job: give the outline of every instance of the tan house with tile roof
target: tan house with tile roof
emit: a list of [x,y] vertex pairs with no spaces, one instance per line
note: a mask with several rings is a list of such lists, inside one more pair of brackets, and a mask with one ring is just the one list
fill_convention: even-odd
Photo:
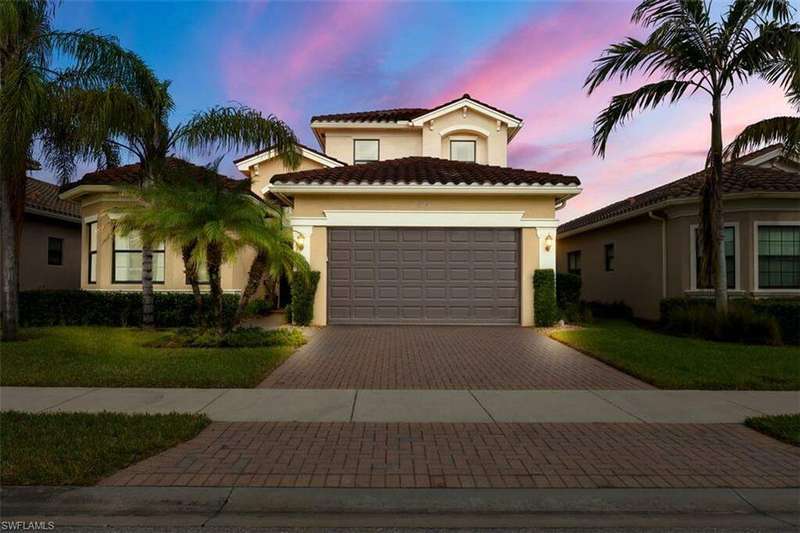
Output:
[[[581,191],[577,177],[507,168],[507,147],[523,124],[520,118],[466,95],[433,108],[409,108],[313,116],[310,124],[321,148],[300,147],[301,163],[297,169],[286,169],[273,150],[265,150],[234,160],[239,170],[251,180],[253,192],[283,203],[298,237],[296,244],[321,277],[314,308],[314,324],[533,324],[533,271],[539,268],[555,268],[556,210]],[[95,188],[85,178],[61,197],[81,198],[84,221],[84,255],[96,254],[95,285],[89,285],[87,260],[83,268],[84,288],[117,289],[112,277],[113,238],[96,229],[98,239],[91,239],[89,229],[113,200],[113,191]],[[166,247],[163,290],[185,290],[178,256]],[[222,281],[227,290],[242,289],[247,260],[237,260]],[[139,289],[133,282],[125,287]]]
[[[710,296],[712,291],[698,286],[698,264],[696,236],[700,191],[706,171],[702,171],[610,205],[558,226],[557,271],[579,273],[583,281],[583,300],[609,303],[621,300],[632,308],[636,317],[658,319],[660,300],[667,297]],[[732,296],[774,297],[800,297],[800,167],[794,162],[781,158],[781,146],[770,146],[725,165],[722,188],[723,192],[728,286]]]
[[25,215],[20,243],[20,290],[59,289],[80,289],[80,255],[81,243],[80,206],[76,203],[59,199],[59,186],[30,177],[26,181]]

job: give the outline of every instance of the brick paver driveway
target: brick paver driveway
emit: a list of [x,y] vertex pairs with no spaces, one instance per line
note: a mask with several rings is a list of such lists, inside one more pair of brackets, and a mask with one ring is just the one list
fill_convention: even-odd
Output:
[[330,326],[315,333],[310,341],[265,380],[260,386],[275,388],[347,389],[645,389],[651,386],[531,330],[520,327],[404,326]]
[[797,487],[800,483],[800,449],[779,442],[740,425],[650,424],[635,423],[589,424],[530,424],[492,423],[456,424],[384,423],[213,423],[194,439],[123,470],[102,481],[103,485],[178,486],[358,487],[485,487],[593,488],[622,487]]

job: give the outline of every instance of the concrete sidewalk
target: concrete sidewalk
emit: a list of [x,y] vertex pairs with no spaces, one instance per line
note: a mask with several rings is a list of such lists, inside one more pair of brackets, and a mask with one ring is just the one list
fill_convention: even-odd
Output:
[[558,422],[567,423],[612,422],[690,423],[739,423],[751,416],[800,412],[800,391],[743,391],[585,390],[521,391],[474,390],[363,390],[255,389],[172,389],[0,387],[0,409],[33,412],[94,412],[109,411],[129,413],[206,413],[213,421],[392,422],[509,422],[532,423]]
[[4,521],[52,521],[59,527],[69,526],[292,527],[606,527],[698,527],[796,530],[800,522],[798,514],[798,489],[437,489],[340,489],[96,487],[4,487],[0,493],[3,503],[0,515]]

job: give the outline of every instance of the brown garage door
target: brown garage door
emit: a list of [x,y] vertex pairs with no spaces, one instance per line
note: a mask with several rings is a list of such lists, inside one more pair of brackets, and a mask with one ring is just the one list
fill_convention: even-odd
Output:
[[519,230],[509,228],[360,228],[340,227],[328,229],[328,321],[332,324],[395,324],[400,323],[519,324]]

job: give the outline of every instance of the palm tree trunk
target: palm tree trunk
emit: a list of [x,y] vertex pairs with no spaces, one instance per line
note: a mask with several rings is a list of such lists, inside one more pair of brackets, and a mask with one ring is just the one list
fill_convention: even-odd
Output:
[[713,285],[717,312],[727,313],[727,280],[724,247],[724,226],[721,184],[722,180],[723,156],[721,103],[721,95],[714,95],[713,100],[713,108],[711,116],[711,142],[710,173],[704,184],[702,191],[702,210],[700,214],[701,238],[703,253],[701,264],[701,274],[706,286]]
[[18,329],[18,241],[17,237],[18,233],[13,214],[13,189],[11,185],[13,178],[7,169],[0,169],[0,239],[1,243],[0,256],[2,260],[2,270],[0,274],[2,278],[2,341],[11,341],[17,339]]
[[198,271],[196,262],[192,260],[192,255],[197,244],[197,240],[193,240],[182,248],[182,257],[184,264],[185,272],[187,280],[191,286],[196,305],[197,311],[198,323],[202,320],[203,308],[203,299],[200,289]]
[[224,328],[222,313],[223,305],[222,299],[221,278],[220,272],[222,261],[222,250],[218,243],[211,242],[207,247],[207,266],[210,288],[210,299],[209,324],[214,324],[221,332]]
[[154,307],[153,284],[153,255],[151,246],[144,243],[142,251],[142,294],[143,312],[142,321],[143,327],[148,328],[154,327]]
[[233,325],[237,325],[241,320],[247,306],[252,297],[257,291],[265,272],[268,258],[267,253],[263,251],[259,251],[257,255],[254,259],[250,269],[247,283],[240,298],[236,313],[233,321]]

